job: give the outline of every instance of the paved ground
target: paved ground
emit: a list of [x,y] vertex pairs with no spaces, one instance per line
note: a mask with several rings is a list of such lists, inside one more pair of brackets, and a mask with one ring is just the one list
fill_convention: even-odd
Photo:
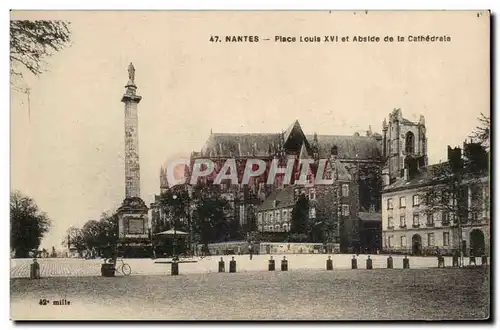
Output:
[[[465,269],[398,269],[350,270],[344,269],[332,271],[320,270],[298,270],[286,272],[261,272],[183,274],[179,276],[153,275],[109,278],[99,277],[55,277],[38,280],[20,279],[11,279],[11,314],[13,319],[80,319],[103,320],[111,319],[130,320],[280,320],[308,319],[325,320],[403,320],[485,319],[489,314],[489,267]],[[49,300],[48,305],[39,305],[41,299]],[[53,306],[55,299],[67,304]]]
[[[99,276],[102,260],[66,259],[38,259],[41,269],[41,275],[45,277],[68,276]],[[170,274],[170,264],[154,263],[169,261],[165,259],[127,259],[126,261],[131,267],[133,275],[157,275]],[[326,269],[327,255],[320,254],[305,255],[286,255],[290,271],[301,269]],[[217,272],[219,257],[213,256],[208,258],[190,260],[197,262],[180,264],[180,274],[196,274]],[[238,272],[259,271],[267,271],[269,255],[259,255],[250,260],[248,255],[235,256]],[[11,259],[11,278],[29,277],[29,270],[32,259]],[[437,257],[410,257],[410,268],[432,268],[437,266]],[[332,255],[334,269],[350,269],[352,255]],[[388,256],[372,255],[373,268],[386,268]],[[403,268],[403,256],[393,256],[394,262],[394,268]],[[367,255],[359,255],[358,260],[358,268],[366,268]],[[283,256],[276,255],[276,269],[280,269],[280,263]],[[223,256],[228,271],[230,256]],[[446,266],[451,266],[451,258],[447,257],[445,261]],[[480,264],[480,258],[477,258],[477,263]]]

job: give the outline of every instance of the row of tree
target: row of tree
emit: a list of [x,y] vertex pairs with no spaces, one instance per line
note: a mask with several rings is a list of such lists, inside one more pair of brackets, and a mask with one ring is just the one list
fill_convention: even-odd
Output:
[[160,198],[160,207],[162,215],[164,216],[163,221],[156,222],[152,232],[156,233],[174,228],[178,230],[189,232],[191,241],[203,244],[232,240],[243,239],[243,234],[239,219],[239,214],[235,212],[238,208],[237,201],[230,201],[224,197],[221,186],[208,184],[195,186],[183,185],[176,186],[162,194]]
[[105,254],[104,251],[113,249],[118,241],[118,218],[116,214],[112,213],[103,213],[98,221],[96,220],[89,220],[81,228],[71,227],[67,230],[65,238],[63,240],[62,244],[70,249],[75,249],[82,258],[84,251],[94,250],[99,255]]

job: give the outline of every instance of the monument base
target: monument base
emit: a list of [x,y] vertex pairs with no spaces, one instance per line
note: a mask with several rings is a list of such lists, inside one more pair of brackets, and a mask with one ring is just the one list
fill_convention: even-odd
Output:
[[119,252],[124,257],[140,255],[146,255],[150,254],[151,246],[151,240],[148,225],[148,208],[142,199],[138,197],[131,197],[124,200],[121,207],[117,211],[118,218]]

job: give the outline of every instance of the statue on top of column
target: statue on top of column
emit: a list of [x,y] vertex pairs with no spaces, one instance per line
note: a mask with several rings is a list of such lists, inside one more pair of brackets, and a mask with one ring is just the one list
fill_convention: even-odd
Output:
[[132,83],[135,83],[135,69],[132,63],[132,61],[129,65],[128,69],[129,79]]

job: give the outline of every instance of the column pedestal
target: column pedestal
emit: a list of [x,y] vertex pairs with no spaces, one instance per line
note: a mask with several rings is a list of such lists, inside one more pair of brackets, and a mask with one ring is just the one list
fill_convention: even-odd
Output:
[[129,197],[124,200],[121,206],[117,211],[118,219],[119,241],[120,249],[124,257],[147,255],[151,253],[147,251],[141,251],[149,248],[150,240],[148,229],[148,209],[143,200],[138,197]]

